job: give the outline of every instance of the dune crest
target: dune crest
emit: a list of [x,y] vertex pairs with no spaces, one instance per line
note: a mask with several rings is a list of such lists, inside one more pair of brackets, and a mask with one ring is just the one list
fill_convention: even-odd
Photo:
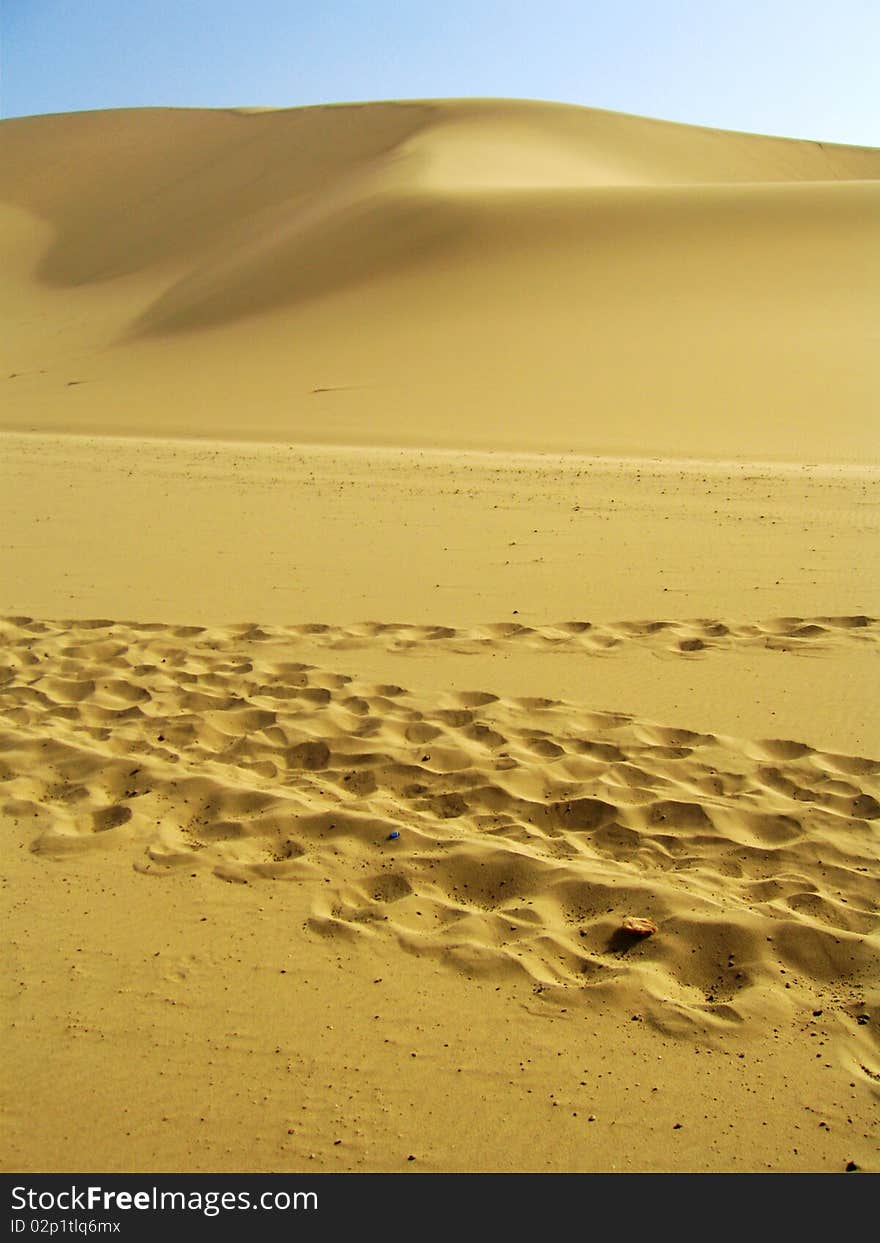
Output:
[[[565,449],[730,457],[729,421],[742,422],[738,455],[779,458],[795,436],[813,459],[833,461],[877,460],[872,425],[875,368],[870,332],[880,156],[875,150],[716,131],[556,104],[466,100],[350,105],[260,112],[151,109],[18,119],[0,124],[0,201],[8,206],[0,237],[10,255],[4,427],[158,435],[186,425],[191,435],[363,444],[389,443]],[[331,419],[316,421],[312,398],[329,387],[337,393]]]

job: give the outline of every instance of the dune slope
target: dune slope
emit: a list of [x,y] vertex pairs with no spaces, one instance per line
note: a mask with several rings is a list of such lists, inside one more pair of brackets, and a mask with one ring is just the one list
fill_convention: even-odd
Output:
[[244,112],[151,109],[12,120],[0,125],[2,229],[6,271],[3,426],[364,444],[424,444],[733,457],[791,457],[793,439],[810,459],[856,461],[877,458],[873,416],[879,153],[873,150],[720,132],[559,105],[494,101],[446,101]]

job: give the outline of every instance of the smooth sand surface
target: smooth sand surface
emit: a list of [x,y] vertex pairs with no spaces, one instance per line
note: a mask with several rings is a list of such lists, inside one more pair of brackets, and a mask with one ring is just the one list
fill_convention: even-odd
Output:
[[[4,835],[2,1168],[23,1171],[810,1171],[879,1170],[880,561],[877,556],[876,151],[724,133],[557,105],[450,100],[266,112],[156,109],[32,118],[0,124],[3,350],[0,419],[0,826]],[[649,937],[625,932],[628,918],[652,921]]]
[[877,460],[875,363],[880,155],[874,150],[719,132],[561,105],[454,101],[251,112],[150,109],[16,119],[0,124],[0,199],[4,240],[2,422],[4,427],[347,443],[846,461]]

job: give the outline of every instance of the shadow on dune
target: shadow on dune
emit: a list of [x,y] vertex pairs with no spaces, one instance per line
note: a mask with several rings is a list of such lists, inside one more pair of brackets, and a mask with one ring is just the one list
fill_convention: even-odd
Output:
[[418,104],[391,103],[374,105],[337,105],[246,114],[230,110],[152,108],[101,111],[10,119],[0,125],[0,198],[52,224],[57,236],[40,264],[39,279],[56,286],[78,286],[112,279],[174,263],[187,262],[233,237],[268,210],[287,209],[394,150],[425,122],[429,108]]
[[643,943],[646,938],[643,934],[628,931],[623,928],[617,928],[606,943],[606,952],[622,955],[628,953],[636,946]]
[[403,193],[359,185],[345,185],[302,206],[272,211],[273,219],[251,222],[244,237],[218,251],[167,290],[134,322],[127,336],[157,335],[211,326],[283,305],[296,305],[381,276],[389,277],[402,268],[424,263],[468,229],[466,209],[427,193]]

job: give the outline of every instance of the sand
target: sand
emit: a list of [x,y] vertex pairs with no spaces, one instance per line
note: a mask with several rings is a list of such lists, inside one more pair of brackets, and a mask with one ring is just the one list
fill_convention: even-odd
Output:
[[[878,151],[706,130],[591,110],[507,101],[416,102],[258,112],[153,109],[31,118],[0,123],[3,341],[0,478],[0,819],[3,835],[3,1169],[19,1171],[811,1171],[878,1170],[880,648],[875,357]],[[650,936],[624,932],[626,919],[650,920]]]

